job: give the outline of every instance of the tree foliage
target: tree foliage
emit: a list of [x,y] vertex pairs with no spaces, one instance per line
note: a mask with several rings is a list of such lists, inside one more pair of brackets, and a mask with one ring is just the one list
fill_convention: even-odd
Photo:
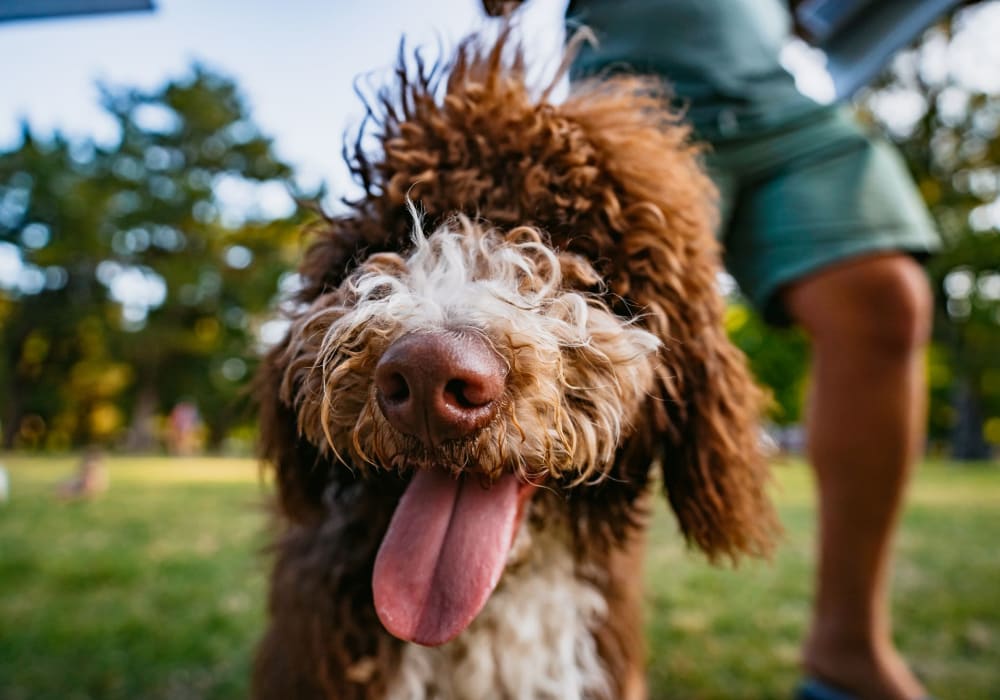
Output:
[[120,137],[111,147],[71,142],[58,135],[41,141],[24,125],[21,146],[0,156],[0,383],[4,445],[61,447],[87,443],[127,442],[138,449],[152,447],[158,418],[183,399],[195,402],[205,418],[209,441],[217,444],[240,419],[239,395],[259,351],[259,327],[297,244],[298,215],[291,215],[292,172],[253,122],[233,82],[197,66],[189,77],[153,91],[102,88],[102,104],[118,125]]

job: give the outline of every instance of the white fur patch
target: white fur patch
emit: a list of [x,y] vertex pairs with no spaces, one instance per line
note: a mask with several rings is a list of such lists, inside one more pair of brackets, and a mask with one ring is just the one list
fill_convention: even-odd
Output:
[[[355,299],[353,313],[328,331],[328,342],[344,336],[344,326],[390,321],[405,331],[459,328],[477,328],[489,335],[499,327],[505,334],[514,333],[519,341],[563,347],[592,346],[594,302],[585,295],[564,289],[557,254],[537,238],[532,229],[523,229],[526,235],[520,240],[502,243],[500,237],[488,235],[461,216],[427,237],[416,220],[413,238],[414,246],[402,269],[365,272],[349,280]],[[656,351],[660,341],[649,333],[618,318],[630,342],[633,361]]]
[[484,609],[465,632],[450,643],[434,648],[406,645],[397,675],[389,685],[388,699],[392,700],[611,700],[611,684],[597,651],[593,630],[608,612],[605,598],[593,584],[577,577],[565,532],[554,536],[552,522],[539,529],[526,522],[518,534],[503,578]]

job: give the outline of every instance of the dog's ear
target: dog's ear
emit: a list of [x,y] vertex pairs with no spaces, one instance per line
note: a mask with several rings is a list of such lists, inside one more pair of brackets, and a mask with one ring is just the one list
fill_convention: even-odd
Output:
[[713,558],[767,553],[779,527],[767,491],[769,473],[762,447],[760,420],[764,406],[763,392],[754,384],[742,353],[728,340],[723,323],[724,305],[717,283],[721,255],[714,235],[716,192],[701,167],[699,149],[690,143],[689,134],[665,108],[656,85],[635,77],[620,77],[579,86],[560,111],[585,131],[595,159],[587,165],[598,169],[597,209],[579,221],[602,255],[609,259],[605,270],[610,292],[621,299],[620,312],[633,315],[662,341],[656,387],[648,408],[649,422],[639,431],[657,443],[667,495],[685,537]]
[[[283,514],[295,521],[305,522],[322,516],[324,493],[337,471],[332,459],[311,443],[303,435],[288,387],[288,369],[295,356],[289,350],[290,336],[286,336],[283,341],[271,349],[264,358],[254,380],[253,393],[258,408],[260,429],[258,451],[267,466],[273,470],[277,485],[279,506]],[[300,286],[292,301],[294,307],[303,308],[341,284],[359,253],[370,245],[378,246],[386,236],[378,226],[379,219],[369,222],[363,217],[353,213],[342,217],[326,217],[315,207],[319,217],[304,229],[310,243],[298,268]]]

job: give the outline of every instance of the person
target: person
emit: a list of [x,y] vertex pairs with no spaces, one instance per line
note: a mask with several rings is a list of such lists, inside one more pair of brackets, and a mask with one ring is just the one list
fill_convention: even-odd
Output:
[[[865,132],[844,107],[821,106],[800,94],[778,57],[790,34],[790,15],[777,0],[571,0],[567,13],[568,26],[587,26],[597,38],[596,45],[583,47],[571,67],[571,80],[620,70],[663,76],[698,138],[710,145],[705,162],[720,192],[721,226],[726,265],[746,296],[771,324],[801,324],[812,341],[811,394],[807,409],[807,453],[817,476],[819,504],[819,551],[812,620],[801,651],[806,679],[796,693],[803,700],[865,698],[912,700],[927,694],[893,643],[889,599],[892,547],[908,478],[924,442],[925,392],[922,357],[929,335],[933,304],[928,282],[916,258],[930,254],[939,244],[933,224],[899,156],[884,142]],[[483,1],[488,13],[509,9],[509,3]]]
[[74,474],[56,484],[55,488],[56,494],[60,499],[67,501],[86,500],[95,498],[108,491],[109,479],[102,448],[91,446],[86,449],[82,455]]
[[177,456],[192,456],[197,452],[200,442],[200,419],[197,405],[190,401],[182,401],[174,405],[169,415],[165,440],[169,454]]

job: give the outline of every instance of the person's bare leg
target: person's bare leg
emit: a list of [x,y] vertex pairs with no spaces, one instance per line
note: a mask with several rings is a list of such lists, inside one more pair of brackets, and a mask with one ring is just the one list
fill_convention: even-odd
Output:
[[783,300],[791,316],[805,328],[813,343],[812,385],[808,414],[808,448],[819,486],[819,564],[811,629],[804,646],[804,667],[809,674],[863,698],[910,700],[927,695],[892,644],[889,604],[892,544],[908,476],[923,446],[926,405],[923,354],[929,333],[933,298],[920,265],[903,255],[884,255],[850,261],[815,274],[784,291]]

